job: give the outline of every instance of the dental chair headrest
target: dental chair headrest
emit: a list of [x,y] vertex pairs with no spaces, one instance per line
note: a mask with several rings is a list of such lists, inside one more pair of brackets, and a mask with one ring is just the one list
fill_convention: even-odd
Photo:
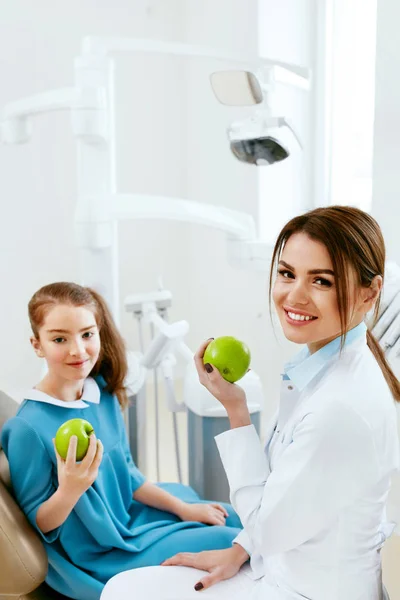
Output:
[[0,478],[8,489],[12,488],[11,487],[10,474],[9,469],[8,462],[4,453],[1,446],[1,432],[4,424],[7,420],[15,415],[17,411],[18,407],[18,403],[5,393],[0,390]]

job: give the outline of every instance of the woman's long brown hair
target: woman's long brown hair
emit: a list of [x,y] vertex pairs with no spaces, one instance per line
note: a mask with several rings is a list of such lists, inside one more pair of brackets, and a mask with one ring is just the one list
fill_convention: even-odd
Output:
[[[343,348],[351,317],[349,302],[349,267],[355,272],[359,286],[369,287],[375,277],[379,274],[384,280],[385,258],[385,245],[381,230],[376,221],[368,214],[357,208],[345,206],[331,206],[323,208],[317,208],[292,219],[284,226],[277,239],[273,253],[269,280],[270,286],[270,306],[271,303],[272,282],[276,264],[288,239],[295,233],[304,233],[311,239],[320,242],[326,247],[333,265],[335,276],[336,292],[342,332],[341,347]],[[381,369],[395,400],[400,402],[400,383],[392,371],[378,342],[368,328],[367,335],[367,343]],[[380,298],[375,305],[372,328],[378,318]]]

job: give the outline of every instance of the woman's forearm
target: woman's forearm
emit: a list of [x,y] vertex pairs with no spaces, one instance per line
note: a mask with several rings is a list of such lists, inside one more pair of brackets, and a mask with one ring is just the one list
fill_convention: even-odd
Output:
[[247,404],[240,405],[233,407],[228,411],[228,415],[231,429],[233,429],[246,426],[251,425],[251,419],[247,405]]
[[233,563],[234,562],[240,566],[242,566],[245,562],[249,560],[250,557],[247,551],[241,546],[239,542],[234,542],[234,543],[232,547]]
[[180,517],[186,505],[187,504],[155,485],[149,482],[146,482],[134,492],[133,497],[135,500],[154,508],[172,513]]
[[64,523],[67,518],[72,511],[79,498],[65,493],[60,488],[59,487],[56,492],[46,501],[41,504],[36,515],[36,522],[39,529],[45,534],[55,529]]

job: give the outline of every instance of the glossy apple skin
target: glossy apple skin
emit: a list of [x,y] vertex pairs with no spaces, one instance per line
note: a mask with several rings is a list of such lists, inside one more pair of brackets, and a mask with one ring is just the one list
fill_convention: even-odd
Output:
[[213,339],[207,347],[203,357],[204,364],[208,363],[216,367],[219,371],[224,379],[232,383],[236,382],[245,375],[249,368],[251,357],[250,351],[246,344],[232,336],[224,336]]
[[72,435],[77,435],[77,443],[76,460],[81,461],[86,454],[88,449],[90,436],[94,431],[94,429],[90,422],[80,418],[76,418],[67,421],[61,425],[57,431],[55,438],[55,443],[57,451],[64,460],[67,456],[69,441]]

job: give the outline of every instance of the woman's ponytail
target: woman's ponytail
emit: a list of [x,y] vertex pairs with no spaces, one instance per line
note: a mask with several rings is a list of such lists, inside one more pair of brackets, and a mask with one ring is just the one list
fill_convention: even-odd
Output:
[[394,374],[386,359],[383,351],[378,342],[369,329],[367,332],[367,343],[369,348],[373,354],[380,367],[388,385],[390,389],[394,399],[398,402],[400,402],[400,383]]

